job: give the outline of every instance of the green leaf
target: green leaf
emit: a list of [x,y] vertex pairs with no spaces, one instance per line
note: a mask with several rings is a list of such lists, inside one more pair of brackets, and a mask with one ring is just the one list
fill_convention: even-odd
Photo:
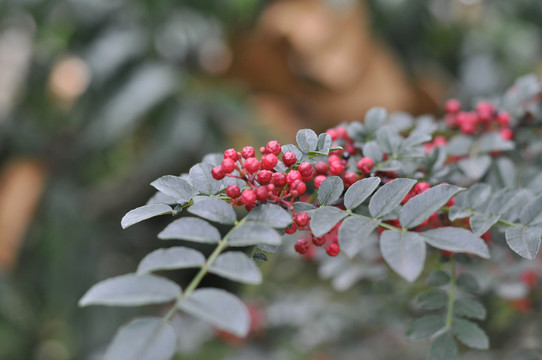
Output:
[[216,243],[221,240],[221,235],[217,229],[206,221],[198,218],[190,217],[184,217],[174,221],[158,234],[158,239],[175,239],[191,241],[203,243]]
[[526,205],[521,212],[519,217],[521,224],[526,225],[537,225],[542,223],[542,196],[538,196]]
[[323,181],[320,186],[318,190],[318,202],[322,205],[328,205],[332,204],[337,201],[340,197],[344,189],[344,184],[341,178],[337,176],[330,176]]
[[470,216],[471,216],[472,212],[471,210],[466,210],[454,205],[454,206],[451,207],[449,212],[448,215],[449,220],[452,221],[459,219],[466,218]]
[[428,315],[415,320],[412,322],[407,331],[407,335],[409,339],[414,341],[423,339],[429,337],[437,332],[442,329],[445,325],[444,317],[441,315]]
[[481,153],[487,153],[495,151],[506,151],[514,149],[514,142],[507,140],[503,139],[501,135],[497,132],[487,132],[482,134],[478,140],[478,151]]
[[176,199],[177,203],[182,204],[189,202],[194,194],[194,190],[190,184],[185,180],[180,177],[170,175],[166,175],[158,179],[151,183],[151,187],[152,186],[161,192],[167,195]]
[[139,264],[137,271],[138,274],[142,274],[160,270],[167,270],[187,268],[200,267],[205,263],[205,257],[198,251],[190,248],[178,246],[165,249],[158,249],[145,256]]
[[429,276],[427,280],[427,285],[436,287],[448,284],[450,281],[450,277],[448,274],[441,270],[437,270],[437,271],[432,272]]
[[465,274],[460,274],[457,278],[456,282],[457,286],[464,290],[468,292],[475,293],[479,293],[480,289],[478,282],[472,275],[464,273]]
[[172,358],[176,351],[177,343],[177,336],[172,326],[161,318],[155,317],[145,317],[135,319],[118,330],[112,342],[108,347],[103,360],[124,360],[128,359],[137,360],[168,360]]
[[438,289],[430,289],[420,294],[417,300],[417,305],[420,310],[436,310],[445,307],[448,301],[448,296],[446,292],[442,290]]
[[246,336],[250,328],[250,317],[247,309],[243,302],[234,295],[222,289],[208,288],[195,290],[188,298],[179,301],[177,305],[179,309],[183,310],[187,313],[207,321],[218,328],[229,332],[240,337]]
[[127,274],[107,279],[96,284],[89,289],[79,302],[79,306],[97,305],[120,306],[137,306],[149,304],[162,303],[171,301],[181,295],[181,288],[175,283],[167,279],[153,275],[145,275]]
[[392,154],[396,154],[404,139],[401,137],[396,129],[390,126],[386,125],[379,128],[376,134],[376,140],[378,144],[385,153]]
[[490,167],[491,163],[491,157],[487,155],[462,159],[458,163],[457,162],[458,166],[465,175],[471,179],[476,180],[481,179]]
[[322,153],[326,155],[329,154],[330,148],[332,143],[332,139],[330,135],[326,133],[323,133],[318,136],[317,150]]
[[416,233],[399,231],[386,230],[381,234],[380,241],[380,248],[384,259],[394,271],[409,282],[413,282],[420,274],[423,269],[425,260],[426,246],[423,238]]
[[404,178],[397,178],[385,184],[379,189],[376,192],[372,197],[369,203],[369,210],[372,217],[380,217],[390,212],[400,204],[403,199],[414,185],[416,180]]
[[372,159],[375,163],[378,163],[382,161],[383,157],[383,153],[376,141],[368,141],[363,147],[363,153],[364,157],[368,157]]
[[211,195],[217,193],[220,189],[220,182],[216,180],[212,177],[212,173],[213,165],[209,163],[200,163],[191,167],[189,173],[191,182],[196,189],[202,194]]
[[429,353],[428,360],[453,360],[457,359],[458,353],[457,346],[450,332],[446,331],[437,337],[432,341]]
[[296,136],[296,140],[298,144],[300,150],[304,153],[316,150],[318,142],[318,136],[313,130],[309,129],[303,129],[299,130]]
[[209,198],[198,202],[188,208],[188,211],[195,215],[199,216],[208,220],[224,224],[233,224],[236,220],[236,215],[234,210],[232,206],[228,203],[222,200],[215,198]]
[[458,316],[466,317],[475,319],[484,320],[487,314],[486,310],[482,304],[476,300],[471,298],[461,298],[454,301],[454,314]]
[[243,246],[247,246],[260,244],[273,245],[281,245],[281,236],[273,229],[262,224],[249,222],[236,227],[229,233],[227,240],[227,245],[236,247]]
[[340,226],[338,234],[338,240],[341,251],[351,258],[353,258],[362,248],[368,238],[378,225],[380,221],[376,221],[356,216],[352,216],[345,219]]
[[312,216],[310,223],[310,228],[315,237],[319,237],[327,233],[340,221],[350,214],[349,213],[338,208],[330,206],[324,206],[315,210]]
[[262,204],[249,212],[246,218],[249,222],[250,221],[260,222],[272,227],[279,228],[285,228],[289,226],[292,222],[292,216],[284,209],[278,205],[272,204]]
[[467,346],[475,349],[484,350],[489,348],[489,340],[487,336],[483,330],[474,323],[468,320],[458,318],[454,318],[452,322],[452,328],[454,333],[458,339],[460,341]]
[[169,205],[163,204],[153,204],[149,205],[145,205],[137,208],[130,211],[122,218],[121,223],[122,228],[124,229],[141,221],[157,216],[166,214],[170,214],[174,211],[172,209]]
[[315,210],[317,207],[311,204],[303,202],[294,202],[293,207],[296,213],[303,212],[308,212],[312,210]]
[[432,140],[432,136],[423,131],[419,131],[413,130],[404,141],[402,145],[402,148],[406,149],[407,148],[417,146],[430,141]]
[[501,216],[499,215],[488,215],[477,213],[470,218],[470,226],[472,230],[475,235],[480,236],[487,232],[493,225],[497,223]]
[[367,134],[371,134],[375,133],[378,129],[382,127],[387,117],[387,112],[385,108],[379,107],[374,107],[369,110],[366,114],[364,120],[364,132]]
[[490,257],[488,248],[484,241],[466,229],[450,227],[444,227],[430,230],[420,233],[428,244],[439,249],[454,252],[461,252],[474,254],[484,258],[488,258]]
[[347,209],[354,209],[360,205],[364,201],[373,193],[380,183],[380,178],[376,177],[370,177],[358,181],[349,187],[345,194],[344,199],[344,204]]
[[465,189],[454,185],[442,184],[433,187],[413,197],[403,206],[399,219],[402,227],[405,228],[412,228],[418,226],[443,206],[456,194]]
[[471,137],[461,134],[460,134],[453,137],[447,142],[446,146],[446,150],[449,155],[453,155],[458,156],[468,155],[473,141]]
[[505,235],[506,241],[511,250],[515,252],[519,255],[527,259],[532,260],[535,258],[538,253],[540,247],[541,241],[542,229],[537,227],[510,227],[506,229]]
[[262,280],[262,275],[257,265],[248,256],[241,252],[235,251],[231,251],[220,255],[210,267],[209,272],[223,277],[232,280],[250,284],[260,284]]

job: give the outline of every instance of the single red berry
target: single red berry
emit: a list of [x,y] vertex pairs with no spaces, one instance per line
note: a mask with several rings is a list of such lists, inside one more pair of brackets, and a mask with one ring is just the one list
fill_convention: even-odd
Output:
[[326,252],[329,256],[334,257],[338,255],[340,251],[340,248],[338,244],[336,243],[332,243],[327,246]]
[[500,136],[505,140],[512,140],[513,138],[513,131],[509,128],[501,128],[499,131]]
[[455,114],[461,110],[461,103],[456,99],[451,99],[447,101],[445,105],[445,111],[450,114]]
[[261,165],[262,169],[268,170],[272,170],[277,165],[278,161],[276,155],[272,154],[267,154],[263,156],[261,160]]
[[348,172],[343,175],[343,181],[346,187],[348,187],[355,183],[358,179],[356,174],[352,172]]
[[533,287],[536,283],[537,281],[537,273],[533,270],[526,270],[522,273],[521,277],[521,281],[526,285],[529,287]]
[[476,107],[476,112],[478,116],[480,122],[485,123],[483,124],[488,124],[491,120],[495,111],[494,105],[488,102],[479,102]]
[[214,179],[219,180],[223,179],[225,177],[225,173],[222,168],[221,166],[214,166],[212,170],[212,175]]
[[303,195],[306,191],[306,184],[301,180],[296,180],[291,186],[292,190],[291,192],[294,197],[296,196]]
[[454,205],[455,203],[455,196],[451,198],[450,199],[445,205],[445,206],[450,207]]
[[497,120],[498,124],[502,127],[509,127],[510,123],[510,116],[508,112],[502,111],[504,112],[499,112],[497,116]]
[[269,192],[273,192],[275,189],[275,185],[271,183],[267,185],[268,190]]
[[300,172],[296,170],[291,170],[286,176],[286,182],[291,185],[297,180],[301,180],[301,176]]
[[292,152],[287,152],[283,154],[282,159],[283,163],[287,166],[289,167],[297,162],[297,158],[295,154]]
[[241,152],[241,156],[246,159],[250,158],[255,157],[255,152],[254,148],[250,146],[247,146],[243,148]]
[[256,173],[258,170],[260,166],[260,164],[258,160],[254,157],[249,157],[251,158],[247,158],[244,164],[244,168],[250,173]]
[[446,145],[447,141],[447,138],[443,136],[436,136],[433,140],[433,144],[438,147],[440,147]]
[[236,150],[232,148],[228,149],[224,152],[224,159],[226,159],[228,158],[234,161],[237,161],[238,159],[238,155]]
[[336,162],[340,163],[341,162],[341,158],[337,155],[335,154],[331,154],[333,155],[330,155],[328,159],[328,163],[331,165],[333,163],[338,163]]
[[306,254],[309,249],[310,244],[305,240],[303,239],[301,239],[297,241],[294,248],[296,249],[294,250],[300,254]]
[[241,193],[240,190],[239,186],[235,184],[233,184],[226,187],[226,195],[231,198],[234,199],[239,197]]
[[265,146],[264,148],[263,146],[259,148],[259,152],[263,154],[266,154],[266,151]]
[[340,139],[345,139],[348,135],[345,127],[340,126],[336,128],[337,136]]
[[256,178],[259,184],[260,183],[262,185],[266,185],[270,183],[272,176],[273,173],[271,171],[267,170],[262,170],[258,172]]
[[474,133],[476,129],[476,125],[478,118],[476,114],[471,112],[459,112],[456,118],[458,126],[459,124],[460,131],[466,134],[470,134]]
[[307,176],[302,176],[302,181],[306,183],[311,181],[313,179],[313,175],[315,175],[311,173],[311,175]]
[[286,186],[286,175],[282,173],[277,172],[272,174],[272,183],[277,187],[283,187],[285,184]]
[[273,154],[276,156],[278,156],[281,151],[281,146],[279,142],[275,140],[274,140],[267,142],[265,149],[267,154]]
[[431,186],[429,183],[425,182],[419,182],[421,183],[417,183],[414,187],[414,190],[415,194],[419,194],[431,188]]
[[256,195],[254,191],[249,189],[245,189],[242,194],[241,197],[241,202],[245,205],[253,205],[256,200]]
[[322,161],[315,163],[315,169],[318,174],[326,174],[328,169],[328,167],[326,163]]
[[293,223],[289,226],[291,227],[286,228],[285,231],[288,234],[292,234],[296,232],[297,231],[297,227],[295,223]]
[[332,162],[334,163],[330,163],[330,173],[333,175],[338,175],[342,174],[345,170],[345,166],[344,166],[339,162]]
[[315,177],[314,182],[314,187],[318,189],[323,181],[327,178],[326,177],[325,175],[319,175]]
[[334,129],[329,129],[325,131],[327,132],[326,133],[330,136],[333,141],[335,141],[338,137],[337,131]]
[[349,155],[355,154],[356,150],[357,149],[353,146],[355,145],[350,144],[346,144],[344,148],[345,153],[351,154]]
[[371,158],[367,157],[364,157],[358,161],[356,165],[357,168],[361,171],[366,174],[370,173],[372,168],[374,167],[374,162]]
[[308,225],[310,221],[309,214],[308,216],[307,212],[300,212],[294,217],[295,223],[296,223],[298,227],[304,227]]
[[235,162],[230,158],[225,158],[222,162],[221,164],[223,171],[227,174],[231,173],[234,171],[235,167]]
[[326,240],[327,239],[323,236],[321,237],[312,237],[312,242],[314,245],[319,247],[325,244]]
[[267,187],[268,186],[259,186],[261,187],[257,187],[255,191],[257,200],[264,201],[269,197],[269,191]]
[[312,175],[313,169],[313,168],[311,164],[307,162],[303,162],[298,166],[298,170],[302,176],[308,176]]

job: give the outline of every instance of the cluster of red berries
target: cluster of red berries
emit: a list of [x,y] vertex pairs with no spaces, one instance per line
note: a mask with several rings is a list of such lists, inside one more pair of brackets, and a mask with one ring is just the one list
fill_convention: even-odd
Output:
[[510,128],[510,115],[504,111],[497,111],[493,104],[486,102],[479,102],[476,107],[475,111],[462,111],[460,102],[454,98],[446,102],[445,107],[446,114],[445,119],[447,125],[451,128],[458,128],[463,134],[480,134],[487,131],[498,130],[502,138],[506,140],[511,140],[514,134]]
[[311,249],[312,245],[319,247],[325,248],[326,252],[329,256],[334,257],[338,255],[340,251],[340,248],[338,242],[338,230],[341,224],[342,223],[338,223],[331,231],[324,235],[320,237],[316,237],[309,233],[303,238],[298,240],[295,245],[295,251],[301,254],[307,254]]

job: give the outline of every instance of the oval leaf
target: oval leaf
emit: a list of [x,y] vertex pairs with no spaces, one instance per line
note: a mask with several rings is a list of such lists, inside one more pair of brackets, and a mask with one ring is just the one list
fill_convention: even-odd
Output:
[[190,184],[185,180],[177,176],[167,175],[158,179],[151,183],[151,187],[152,186],[161,192],[169,196],[174,198],[179,204],[183,204],[189,202],[194,194],[194,190]]
[[257,265],[248,256],[241,252],[235,251],[231,251],[220,255],[210,267],[209,272],[226,278],[232,280],[250,284],[259,284],[262,280],[262,275]]
[[135,306],[167,302],[175,299],[181,295],[181,288],[175,283],[167,279],[153,275],[145,275],[127,274],[107,279],[96,284],[89,289],[79,302],[79,306],[96,305],[123,306]]
[[454,185],[442,184],[433,187],[411,198],[403,207],[399,219],[402,227],[409,229],[418,226],[443,206],[456,194],[465,189]]
[[190,179],[193,185],[199,192],[203,194],[210,195],[214,194],[220,190],[220,182],[216,180],[212,177],[212,173],[213,165],[209,163],[200,163],[191,167],[189,171]]
[[194,291],[188,298],[180,300],[177,304],[178,308],[192,315],[202,319],[221,329],[229,332],[240,337],[246,336],[250,328],[250,317],[247,309],[243,302],[231,293],[221,289],[209,288]]
[[460,341],[467,346],[476,349],[483,350],[489,348],[489,340],[485,332],[474,323],[470,321],[458,318],[454,318],[452,324],[452,328],[454,333],[458,339]]
[[246,219],[250,221],[261,222],[269,226],[277,228],[285,228],[289,226],[292,222],[292,216],[284,209],[278,205],[272,204],[262,204],[249,212]]
[[416,180],[404,178],[397,178],[383,185],[372,197],[369,203],[369,210],[372,217],[380,217],[390,212],[398,206],[416,182]]
[[344,189],[344,184],[341,178],[337,176],[330,176],[323,181],[320,186],[318,190],[318,202],[322,205],[328,205],[332,204],[337,201],[340,197]]
[[142,221],[153,217],[166,214],[170,214],[174,211],[172,209],[169,205],[163,204],[153,204],[149,205],[145,205],[137,208],[130,211],[123,217],[121,221],[121,225],[123,229]]
[[471,217],[469,223],[472,230],[475,235],[480,236],[486,232],[496,223],[497,223],[501,216],[499,215],[488,215],[477,213]]
[[180,247],[173,247],[165,249],[158,249],[145,256],[139,264],[137,271],[138,274],[142,274],[159,270],[167,270],[187,268],[200,267],[205,263],[205,257],[198,251],[190,248],[178,246]]
[[233,224],[236,220],[236,215],[234,210],[232,206],[228,203],[222,200],[215,198],[209,198],[200,201],[189,207],[188,211],[195,215],[199,216],[208,220],[224,224]]
[[414,281],[420,274],[424,266],[426,251],[426,247],[422,237],[416,233],[412,232],[394,231],[388,230],[383,232],[380,238],[380,248],[384,259],[395,272],[405,279],[410,282]]
[[169,224],[163,231],[158,234],[158,239],[175,239],[191,241],[203,243],[217,243],[221,238],[219,231],[213,226],[206,221],[198,218],[188,217],[183,217],[185,218],[178,219]]
[[542,223],[542,196],[538,196],[526,205],[520,214],[520,218],[521,224],[526,225],[534,225]]
[[505,236],[508,246],[519,255],[532,261],[536,256],[539,250],[541,242],[542,229],[535,227],[510,227],[506,229]]
[[472,253],[484,258],[489,258],[489,251],[484,241],[466,229],[450,227],[444,227],[430,230],[420,233],[428,244],[439,249],[453,252]]
[[429,337],[437,332],[442,329],[445,325],[444,317],[441,315],[429,315],[418,319],[412,322],[407,331],[407,335],[410,339],[415,341],[423,339]]
[[127,359],[140,360],[168,360],[172,358],[176,350],[177,344],[177,336],[172,326],[161,318],[153,317],[137,318],[119,329],[104,356],[104,360],[123,360]]
[[360,205],[364,201],[374,192],[380,183],[380,178],[376,177],[370,177],[358,181],[349,187],[345,194],[344,199],[344,204],[347,209],[354,209]]
[[471,318],[480,320],[484,320],[487,314],[486,310],[483,305],[474,299],[470,298],[461,298],[454,301],[454,314],[459,316]]
[[365,242],[373,231],[378,226],[379,222],[373,220],[355,216],[352,216],[345,219],[339,229],[338,238],[341,251],[345,253],[348,257],[353,258],[362,248]]
[[318,136],[313,130],[309,129],[303,129],[299,130],[296,136],[296,140],[298,144],[300,150],[305,153],[316,150],[318,142]]
[[442,290],[438,289],[432,289],[422,292],[417,299],[417,305],[420,310],[435,310],[443,308],[447,304],[448,300],[448,296],[446,292]]
[[227,244],[230,246],[246,246],[262,244],[271,245],[281,245],[281,237],[274,229],[258,223],[251,223],[249,222],[234,228],[229,234],[227,238]]
[[349,213],[338,208],[329,206],[324,206],[314,210],[311,219],[309,226],[314,236],[319,237],[327,233],[340,221],[344,218],[349,215]]
[[457,351],[457,346],[450,331],[446,331],[437,337],[432,341],[429,353],[428,360],[453,360],[457,359],[458,349]]

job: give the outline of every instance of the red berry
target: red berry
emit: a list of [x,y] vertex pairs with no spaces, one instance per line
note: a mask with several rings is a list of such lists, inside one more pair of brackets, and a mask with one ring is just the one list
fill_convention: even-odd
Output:
[[277,187],[283,187],[286,183],[286,175],[282,173],[277,172],[272,174],[272,183]]
[[333,175],[338,175],[342,174],[345,170],[345,166],[344,166],[339,162],[332,162],[334,163],[330,163],[330,173]]
[[338,255],[340,251],[340,249],[339,245],[335,243],[332,243],[327,246],[326,252],[329,256],[334,257]]
[[338,155],[334,154],[332,155],[330,155],[328,159],[328,163],[331,165],[333,163],[338,163],[336,162],[340,163],[341,159]]
[[263,154],[266,154],[266,151],[265,146],[264,148],[263,146],[259,148],[259,152]]
[[364,157],[357,162],[356,167],[362,172],[367,174],[371,172],[371,170],[374,166],[374,162],[371,158],[367,157]]
[[245,189],[242,194],[241,197],[241,202],[245,205],[253,205],[256,200],[256,195],[254,191],[253,190]]
[[433,144],[438,147],[440,147],[446,145],[447,141],[447,138],[443,136],[436,136],[433,140]]
[[228,174],[234,171],[235,167],[235,162],[230,158],[226,158],[222,161],[221,165],[223,170],[226,174]]
[[505,140],[512,140],[513,136],[513,131],[509,128],[501,128],[499,131],[500,136]]
[[269,154],[273,154],[276,156],[278,156],[281,151],[281,146],[279,142],[274,140],[268,142],[265,148],[266,153]]
[[241,156],[246,159],[250,158],[255,157],[255,151],[253,147],[247,146],[243,148],[241,152]]
[[521,281],[526,285],[529,287],[533,287],[536,283],[537,281],[537,275],[535,271],[533,270],[527,270],[523,272],[521,276]]
[[261,165],[262,169],[271,170],[277,165],[278,161],[276,155],[272,154],[267,154],[263,156],[261,160]]
[[327,173],[328,167],[326,163],[321,161],[315,164],[315,169],[318,174],[323,174]]
[[414,186],[414,190],[415,194],[419,194],[429,189],[431,186],[429,183],[425,182],[420,182]]
[[343,175],[343,181],[346,187],[348,187],[355,183],[358,179],[356,174],[352,172],[348,172]]
[[227,149],[224,153],[224,159],[226,159],[228,158],[234,161],[237,161],[238,157],[238,155],[235,149],[231,148],[229,149]]
[[270,184],[267,185],[268,191],[271,192],[275,190],[275,185],[270,183]]
[[296,170],[291,170],[286,176],[286,182],[291,185],[296,181],[299,180],[301,180],[301,176],[300,172]]
[[294,218],[294,220],[298,227],[304,227],[308,225],[310,221],[310,219],[307,213],[305,212],[299,212]]
[[250,173],[255,173],[258,171],[260,164],[258,160],[254,157],[249,157],[251,158],[247,158],[244,164],[244,168]]
[[292,234],[296,232],[297,231],[297,227],[295,223],[291,223],[293,224],[289,227],[285,229],[285,233],[290,234]]
[[263,201],[267,200],[267,199],[269,195],[269,191],[267,187],[265,186],[261,186],[256,188],[255,192],[257,200]]
[[461,103],[456,99],[451,99],[447,101],[445,105],[445,111],[450,114],[454,114],[460,111],[461,109]]
[[301,178],[303,182],[310,182],[313,178],[313,174],[312,174],[308,176],[302,176],[302,178]]
[[266,185],[270,183],[273,174],[271,171],[267,170],[263,170],[259,171],[256,178],[258,182],[262,185]]
[[477,116],[475,113],[469,112],[460,112],[456,118],[458,126],[459,124],[460,131],[466,134],[473,134],[476,129]]
[[315,177],[314,182],[314,187],[318,189],[323,181],[327,178],[326,177],[325,175],[319,175]]
[[454,205],[455,203],[455,197],[452,197],[445,205],[445,206],[450,207]]
[[495,111],[494,105],[488,102],[479,102],[476,107],[476,112],[481,120],[484,122],[488,121],[486,120],[492,118]]
[[285,165],[289,167],[297,162],[297,158],[295,154],[291,152],[287,152],[283,154],[282,159]]
[[337,136],[337,137],[341,139],[345,139],[348,135],[347,134],[346,128],[345,128],[341,126],[336,128]]
[[334,129],[329,129],[325,131],[327,132],[326,133],[330,136],[333,141],[337,139],[338,137],[337,131]]
[[306,254],[309,249],[309,244],[306,240],[302,239],[297,241],[294,248],[296,249],[294,250],[300,254]]
[[221,166],[214,166],[212,170],[212,175],[214,179],[219,180],[223,179],[225,177],[225,173],[222,168]]
[[356,147],[355,149],[354,145],[350,144],[346,144],[344,148],[345,153],[352,154],[354,154],[356,151]]
[[299,180],[296,180],[291,186],[292,190],[291,192],[294,197],[296,196],[303,195],[306,191],[306,185],[303,181]]
[[319,247],[325,244],[326,240],[326,238],[322,236],[323,237],[314,237],[312,238],[312,242],[315,246],[319,246]]
[[508,112],[499,112],[497,116],[497,120],[498,124],[502,127],[509,127],[510,123],[510,116]]
[[306,177],[312,175],[313,169],[312,165],[311,164],[307,162],[304,162],[299,165],[298,170],[301,174],[301,175]]
[[234,199],[239,197],[241,193],[240,190],[239,186],[235,184],[233,184],[226,187],[226,195],[231,198]]

